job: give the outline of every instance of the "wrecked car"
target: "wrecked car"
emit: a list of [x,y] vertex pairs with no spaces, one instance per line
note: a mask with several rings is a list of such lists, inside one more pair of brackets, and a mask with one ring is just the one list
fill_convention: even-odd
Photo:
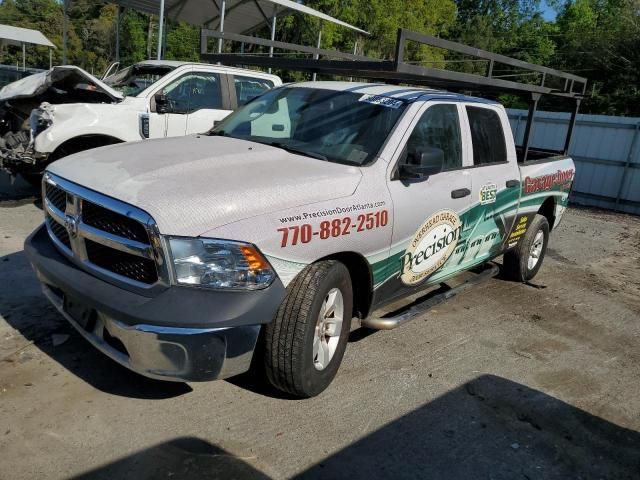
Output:
[[152,138],[179,136],[206,131],[232,111],[265,91],[282,84],[280,77],[256,71],[213,65],[173,61],[151,61],[136,63],[108,77],[102,81],[76,66],[59,66],[12,83],[0,90],[0,168],[14,176],[19,174],[32,184],[39,184],[44,168],[54,160],[84,150],[116,143]]

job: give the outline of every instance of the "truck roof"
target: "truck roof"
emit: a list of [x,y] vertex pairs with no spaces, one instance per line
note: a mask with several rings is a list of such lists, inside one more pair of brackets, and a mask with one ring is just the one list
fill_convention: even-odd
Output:
[[443,90],[378,83],[350,82],[342,81],[312,81],[310,82],[302,82],[288,85],[294,87],[301,87],[340,91],[347,91],[373,95],[377,95],[401,99],[410,103],[420,100],[421,101],[444,98],[457,101],[463,101],[476,103],[495,104],[498,102],[487,99],[449,92]]
[[210,63],[186,61],[168,60],[158,60],[150,59],[137,62],[134,65],[163,66],[170,67],[174,69],[186,65],[214,66],[223,68],[234,72],[247,73],[258,76],[271,77],[276,77],[278,76],[261,71],[224,65],[215,65]]

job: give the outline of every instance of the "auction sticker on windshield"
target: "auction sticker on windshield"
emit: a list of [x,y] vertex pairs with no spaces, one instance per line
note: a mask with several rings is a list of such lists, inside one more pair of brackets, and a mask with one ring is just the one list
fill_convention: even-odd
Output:
[[359,99],[360,102],[364,102],[376,105],[384,106],[390,108],[396,109],[402,106],[405,103],[401,100],[393,99],[393,98],[376,95],[368,94],[364,94]]

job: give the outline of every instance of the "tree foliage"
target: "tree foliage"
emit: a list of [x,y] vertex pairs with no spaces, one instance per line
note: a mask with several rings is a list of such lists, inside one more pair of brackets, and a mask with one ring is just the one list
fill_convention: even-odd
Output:
[[[306,0],[304,4],[371,32],[371,36],[357,36],[350,30],[307,16],[294,15],[277,19],[277,38],[283,41],[308,45],[316,45],[318,32],[322,28],[322,47],[352,52],[357,43],[357,53],[386,59],[393,58],[398,27],[446,38],[534,63],[551,66],[589,78],[593,95],[584,102],[583,111],[609,114],[640,115],[640,0],[546,0],[558,13],[554,21],[546,21],[542,14],[540,0]],[[68,62],[99,74],[116,58],[116,30],[120,31],[120,62],[127,64],[155,56],[158,42],[157,17],[127,9],[121,10],[114,4],[84,0],[67,0]],[[0,4],[0,23],[41,30],[58,47],[54,54],[54,64],[62,63],[63,9],[62,0],[3,0]],[[164,35],[164,58],[197,61],[200,56],[200,36],[198,27],[168,21]],[[437,49],[410,44],[405,54],[407,59],[427,65],[478,73],[485,73],[488,64],[449,54]],[[27,65],[46,68],[49,60],[47,48],[28,47]],[[16,65],[21,62],[21,48],[8,46],[0,50],[0,63]],[[279,71],[288,80],[302,79],[305,75]],[[268,37],[270,26],[266,25],[257,35]],[[238,50],[240,46],[227,44],[226,51]],[[248,50],[265,52],[264,48],[246,46]],[[513,105],[515,100],[504,98]]]

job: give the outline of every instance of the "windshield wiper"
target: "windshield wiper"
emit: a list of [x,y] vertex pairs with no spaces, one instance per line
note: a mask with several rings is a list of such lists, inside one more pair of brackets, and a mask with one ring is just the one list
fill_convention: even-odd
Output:
[[287,144],[280,142],[269,142],[268,145],[278,148],[280,148],[291,153],[298,154],[326,161],[330,161],[327,157],[321,154],[314,152],[307,151],[293,147]]

